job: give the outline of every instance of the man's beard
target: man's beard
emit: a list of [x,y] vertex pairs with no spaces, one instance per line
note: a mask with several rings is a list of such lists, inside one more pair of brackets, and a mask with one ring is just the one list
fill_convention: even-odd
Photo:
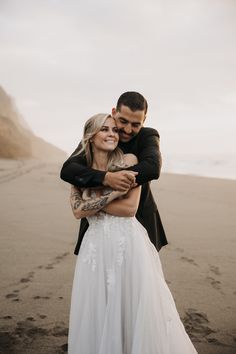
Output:
[[137,133],[132,133],[128,134],[124,132],[126,131],[123,131],[121,128],[119,131],[119,135],[121,135],[121,139],[123,134],[124,134],[124,137],[128,139],[128,137],[130,141],[136,134]]

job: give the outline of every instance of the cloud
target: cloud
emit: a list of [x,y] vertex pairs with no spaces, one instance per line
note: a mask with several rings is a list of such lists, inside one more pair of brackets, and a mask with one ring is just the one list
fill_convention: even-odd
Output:
[[220,100],[224,103],[231,105],[236,105],[236,91],[232,92],[230,92],[221,97],[220,96]]
[[71,150],[67,142],[75,140],[75,128],[93,113],[101,111],[109,111],[122,91],[135,90],[142,92],[148,99],[150,108],[148,122],[157,128],[161,127],[166,132],[201,129],[202,121],[211,126],[213,120],[223,120],[231,116],[227,105],[235,99],[227,94],[234,91],[236,52],[234,41],[236,29],[235,15],[236,11],[236,3],[231,0],[224,1],[196,0],[169,0],[125,1],[91,0],[85,1],[67,0],[1,0],[0,5],[0,43],[2,51],[0,61],[0,69],[1,83],[9,93],[16,97],[20,108],[34,130],[42,135],[46,133],[49,140]]

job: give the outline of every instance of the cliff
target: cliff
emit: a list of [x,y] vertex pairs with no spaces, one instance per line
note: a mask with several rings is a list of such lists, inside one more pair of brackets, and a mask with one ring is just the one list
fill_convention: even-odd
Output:
[[67,156],[65,152],[57,147],[47,142],[34,134],[27,123],[23,118],[19,112],[18,112],[13,99],[6,93],[2,87],[0,87],[0,158],[18,159],[21,158],[34,158],[42,160],[51,160],[56,161],[65,160]]

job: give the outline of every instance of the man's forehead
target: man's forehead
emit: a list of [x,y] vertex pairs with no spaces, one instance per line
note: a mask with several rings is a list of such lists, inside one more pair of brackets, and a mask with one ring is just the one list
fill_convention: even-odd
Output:
[[118,117],[124,119],[133,123],[140,123],[144,121],[145,117],[145,112],[140,110],[135,111],[131,111],[128,107],[124,106],[121,106],[121,109],[116,112],[118,113],[117,115]]

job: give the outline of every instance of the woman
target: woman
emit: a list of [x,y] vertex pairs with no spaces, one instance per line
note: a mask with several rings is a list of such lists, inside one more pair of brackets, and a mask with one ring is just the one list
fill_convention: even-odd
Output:
[[[83,217],[88,218],[89,227],[84,237],[77,260],[72,291],[68,354],[191,354],[196,352],[186,332],[177,312],[174,301],[164,278],[159,256],[154,246],[150,241],[146,231],[135,217],[139,202],[140,194],[140,187],[136,187],[124,192],[120,192],[106,188],[88,189],[82,190],[72,187],[71,194],[71,204],[74,215],[79,219]],[[85,154],[88,164],[95,169],[104,170],[111,170],[123,168],[137,163],[137,158],[131,154],[123,155],[117,146],[119,137],[115,121],[110,115],[98,114],[87,121],[85,125],[81,151]]]

